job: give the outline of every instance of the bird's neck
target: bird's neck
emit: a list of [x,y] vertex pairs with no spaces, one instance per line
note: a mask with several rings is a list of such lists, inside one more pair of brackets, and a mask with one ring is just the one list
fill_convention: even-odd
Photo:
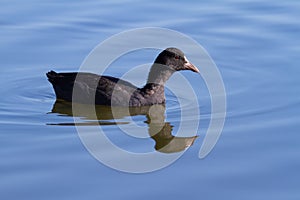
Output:
[[168,67],[167,66],[155,63],[152,66],[148,76],[147,82],[143,89],[147,90],[151,90],[152,94],[154,92],[164,92],[164,86],[166,82],[174,72],[174,70],[172,70]]
[[164,98],[164,85],[161,85],[153,83],[147,83],[142,89],[142,90],[144,93],[146,97],[151,96],[159,96]]
[[145,86],[142,89],[146,97],[154,97],[156,96],[161,102],[158,103],[164,103],[165,99],[164,88],[164,86],[166,82],[171,76],[175,71],[169,68],[169,67],[154,63],[152,66],[148,76],[147,82]]
[[142,103],[143,104],[147,105],[160,104],[164,104],[165,102],[165,97],[164,86],[166,82],[170,77],[173,74],[174,70],[172,70],[168,67],[163,66],[159,64],[154,63],[152,66],[148,76],[147,83],[143,86],[145,87],[140,88],[140,94],[142,94],[143,98],[141,99],[148,99],[146,104]]
[[147,83],[146,85],[151,84],[155,85],[159,85],[164,86],[166,82],[172,75],[175,71],[169,67],[168,66],[155,63],[152,66],[148,76]]

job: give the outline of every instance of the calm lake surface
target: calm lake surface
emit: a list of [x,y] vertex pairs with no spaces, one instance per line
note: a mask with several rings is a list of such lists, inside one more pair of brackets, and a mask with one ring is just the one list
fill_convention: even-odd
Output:
[[[0,199],[79,199],[240,199],[285,200],[300,199],[300,145],[299,124],[300,102],[300,60],[300,2],[291,0],[283,1],[245,1],[239,0],[200,2],[202,1],[111,1],[107,2],[85,1],[16,1],[2,1],[0,11],[1,40],[0,107]],[[183,72],[199,96],[200,116],[201,120],[197,132],[190,132],[189,127],[185,127],[185,131],[190,134],[198,135],[192,146],[173,164],[163,169],[151,173],[139,174],[124,173],[110,168],[100,163],[86,150],[77,133],[72,116],[68,116],[55,102],[55,96],[52,87],[45,77],[45,73],[52,69],[58,71],[77,71],[85,58],[94,47],[112,35],[130,29],[144,27],[162,27],[172,29],[186,34],[204,47],[217,65],[223,79],[227,96],[227,117],[221,137],[212,152],[204,159],[198,159],[198,153],[203,141],[209,121],[210,109],[210,98],[202,78],[190,72]],[[124,134],[117,125],[106,119],[107,124],[103,125],[109,139],[122,148],[134,152],[145,152],[154,151],[155,139],[151,138],[139,139]],[[154,51],[145,51],[135,55],[131,53],[128,57],[113,64],[106,73],[119,78],[134,66],[152,62],[158,53]],[[180,109],[172,93],[168,91],[167,98],[165,121],[169,122],[175,133],[180,122]],[[132,116],[134,123],[147,130],[146,115]],[[116,120],[120,127],[131,128],[132,122],[127,123],[129,116]],[[133,75],[128,80],[134,83],[143,84],[147,75],[143,77]],[[193,105],[187,104],[188,108],[194,110]]]

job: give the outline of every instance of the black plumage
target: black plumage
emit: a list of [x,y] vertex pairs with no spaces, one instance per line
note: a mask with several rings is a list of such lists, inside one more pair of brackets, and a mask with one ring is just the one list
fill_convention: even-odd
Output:
[[[59,99],[71,102],[84,103],[94,103],[100,105],[123,106],[143,106],[157,104],[165,104],[164,85],[169,78],[175,71],[186,70],[190,70],[194,72],[200,72],[197,68],[187,60],[182,51],[176,48],[167,48],[158,55],[152,66],[148,76],[147,82],[143,87],[139,88],[128,82],[111,76],[100,76],[96,74],[82,72],[58,73],[51,71],[47,73],[48,80],[52,83],[57,99]],[[75,94],[80,94],[73,97],[73,90],[77,90]]]

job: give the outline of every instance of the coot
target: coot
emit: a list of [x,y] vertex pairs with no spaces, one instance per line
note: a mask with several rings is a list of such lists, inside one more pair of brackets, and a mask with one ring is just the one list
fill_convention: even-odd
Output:
[[[169,78],[175,71],[188,70],[199,73],[199,69],[189,62],[182,51],[176,48],[167,48],[160,53],[155,60],[150,70],[146,84],[141,89],[128,82],[111,76],[101,76],[91,73],[82,72],[58,73],[51,71],[46,74],[50,82],[53,86],[57,99],[73,102],[82,103],[94,103],[99,105],[120,106],[146,106],[156,104],[164,104],[165,102],[164,85]],[[78,90],[74,93],[78,95],[73,96],[73,90]]]

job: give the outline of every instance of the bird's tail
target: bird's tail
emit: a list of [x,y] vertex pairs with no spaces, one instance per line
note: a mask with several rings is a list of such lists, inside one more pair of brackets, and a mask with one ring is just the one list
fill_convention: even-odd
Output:
[[48,77],[49,82],[54,83],[57,78],[58,74],[59,73],[55,73],[57,72],[51,70],[51,72],[50,70],[47,74],[46,72],[46,76]]

